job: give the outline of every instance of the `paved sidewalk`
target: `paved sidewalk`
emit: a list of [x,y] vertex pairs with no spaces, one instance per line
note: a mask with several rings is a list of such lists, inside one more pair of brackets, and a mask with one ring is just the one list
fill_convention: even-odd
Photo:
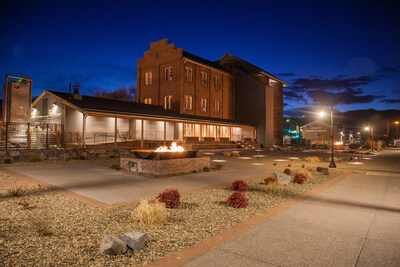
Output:
[[262,223],[213,250],[185,264],[186,267],[201,266],[345,266],[400,266],[400,173],[374,172],[361,170],[353,173],[336,184],[311,198],[298,204]]

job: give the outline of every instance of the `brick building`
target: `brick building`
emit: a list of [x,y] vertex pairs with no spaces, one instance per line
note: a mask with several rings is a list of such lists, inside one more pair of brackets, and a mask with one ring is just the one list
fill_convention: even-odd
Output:
[[[138,60],[137,77],[137,102],[146,104],[157,105],[178,113],[213,118],[227,119],[254,126],[256,131],[252,135],[261,145],[268,146],[282,143],[283,117],[283,87],[289,85],[278,78],[242,59],[227,53],[219,61],[210,61],[187,52],[180,48],[175,48],[175,44],[168,44],[167,38],[150,44],[150,50],[144,52],[144,57]],[[184,135],[188,136],[193,130],[186,126]]]
[[[331,143],[331,128],[330,124],[325,123],[318,120],[311,122],[300,127],[301,134],[303,139],[307,140],[307,143],[314,144],[319,144],[330,145]],[[338,127],[334,125],[333,128],[333,132],[334,142],[338,141]]]

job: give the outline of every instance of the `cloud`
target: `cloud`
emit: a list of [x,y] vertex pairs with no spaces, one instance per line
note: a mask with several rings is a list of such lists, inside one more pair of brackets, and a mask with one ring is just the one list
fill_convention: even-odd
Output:
[[398,73],[400,70],[400,66],[396,66],[398,67],[384,67],[380,69],[379,68],[379,72],[392,74]]
[[336,78],[327,79],[312,77],[314,78],[302,78],[294,79],[291,83],[292,85],[290,89],[300,91],[304,91],[308,89],[318,89],[331,90],[344,89],[356,87],[363,85],[366,85],[374,81],[373,77],[368,75],[363,76],[353,77],[345,78],[347,77],[340,76],[334,77]]
[[393,104],[400,103],[400,99],[384,99],[379,102],[390,104]]
[[374,101],[374,100],[382,98],[382,96],[370,95],[363,95],[364,91],[360,88],[354,89],[348,88],[338,92],[332,92],[325,90],[311,90],[307,91],[307,95],[312,99],[314,103],[329,104],[332,100],[334,104],[346,104],[369,103]]
[[285,77],[295,76],[295,74],[293,73],[279,73],[276,75],[280,76]]

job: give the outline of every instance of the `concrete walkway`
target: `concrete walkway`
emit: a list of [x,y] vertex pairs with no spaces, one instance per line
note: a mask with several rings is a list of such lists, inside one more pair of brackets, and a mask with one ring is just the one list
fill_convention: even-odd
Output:
[[186,267],[199,266],[363,266],[400,266],[400,173],[358,170],[336,184],[311,198],[298,204],[262,223],[213,250],[185,264]]

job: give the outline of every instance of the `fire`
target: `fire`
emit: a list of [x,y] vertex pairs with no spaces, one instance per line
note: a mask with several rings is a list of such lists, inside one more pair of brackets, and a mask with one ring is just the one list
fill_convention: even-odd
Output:
[[335,145],[343,145],[343,142],[335,142]]
[[184,148],[181,146],[176,144],[176,142],[173,142],[170,147],[165,146],[161,146],[156,149],[155,152],[180,152],[184,151]]

